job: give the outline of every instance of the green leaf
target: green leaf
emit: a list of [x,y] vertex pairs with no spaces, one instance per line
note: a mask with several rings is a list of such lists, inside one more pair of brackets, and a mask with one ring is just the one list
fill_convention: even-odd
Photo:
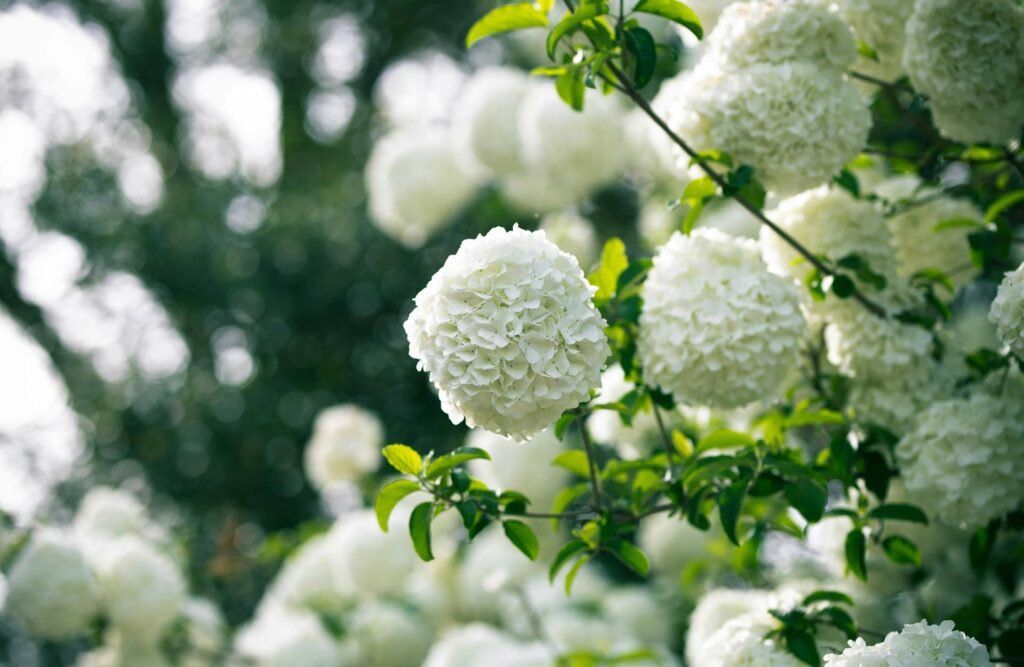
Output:
[[872,519],[904,521],[918,523],[928,525],[928,520],[926,514],[918,507],[910,504],[894,503],[890,503],[881,505],[869,511],[867,516]]
[[531,560],[536,560],[539,554],[540,544],[533,530],[526,524],[521,521],[515,520],[505,520],[502,524],[506,537],[523,553]]
[[985,215],[985,221],[990,223],[995,221],[997,217],[1005,211],[1019,202],[1024,201],[1024,189],[1019,189],[1008,193],[1002,196],[989,206]]
[[885,538],[882,543],[883,550],[891,561],[901,564],[920,566],[921,562],[920,552],[914,543],[902,536],[894,535]]
[[860,188],[858,179],[850,170],[844,168],[839,174],[833,178],[833,182],[846,190],[855,197],[860,197]]
[[837,602],[853,606],[854,602],[850,596],[841,592],[830,590],[818,590],[806,596],[801,603],[802,606],[808,606],[818,602]]
[[577,415],[575,412],[566,412],[561,415],[554,425],[554,432],[555,436],[558,440],[562,439],[566,430],[571,423],[576,419]]
[[567,574],[564,583],[564,588],[566,595],[570,595],[573,583],[579,571],[592,557],[590,554],[586,554],[577,560]]
[[515,3],[497,7],[489,12],[476,22],[469,31],[466,38],[466,48],[470,47],[479,40],[492,35],[531,28],[547,27],[548,23],[547,13],[538,9],[533,3]]
[[487,452],[478,448],[461,448],[451,453],[443,456],[434,460],[427,468],[426,477],[429,479],[434,479],[441,476],[446,472],[459,465],[473,459],[481,459],[490,460],[491,458]]
[[431,547],[431,529],[430,525],[433,512],[433,506],[431,502],[424,502],[417,506],[411,514],[409,522],[409,529],[415,551],[423,561],[429,561],[433,559]]
[[858,54],[867,59],[877,62],[880,60],[875,49],[866,43],[858,40],[856,45]]
[[819,617],[824,618],[835,627],[839,629],[851,640],[855,639],[858,635],[857,625],[849,613],[838,607],[830,606],[817,613]]
[[704,208],[704,200],[699,199],[689,200],[689,209],[683,220],[681,227],[682,232],[686,235],[690,234],[695,226],[698,219]]
[[856,288],[855,284],[851,278],[844,274],[833,274],[829,290],[840,299],[846,299],[851,297],[856,292]]
[[634,11],[656,15],[662,17],[679,24],[686,28],[700,40],[703,36],[703,28],[700,20],[696,13],[687,5],[677,0],[641,0],[634,6]]
[[423,464],[421,456],[412,448],[402,444],[391,444],[383,448],[383,454],[390,465],[400,472],[411,475],[417,476],[422,472]]
[[784,496],[797,511],[810,523],[814,523],[822,519],[828,497],[827,490],[824,485],[810,478],[802,478],[788,485],[784,491]]
[[681,196],[682,200],[699,199],[706,199],[716,196],[718,189],[717,184],[708,176],[704,176],[699,178],[692,180],[687,184]]
[[738,480],[722,491],[718,498],[719,513],[723,529],[730,541],[739,546],[739,541],[736,530],[741,508],[746,495],[748,484],[747,480]]
[[581,477],[589,477],[589,465],[586,453],[580,450],[569,450],[559,453],[552,462],[552,464],[563,468]]
[[587,550],[587,544],[581,540],[575,539],[565,544],[556,555],[549,568],[549,581],[553,583],[554,580],[560,570],[571,558],[580,553]]
[[699,440],[696,447],[698,453],[713,449],[727,449],[739,447],[752,446],[756,444],[756,440],[748,434],[728,429],[720,429],[709,434]]
[[624,30],[625,43],[628,51],[632,56],[635,62],[633,73],[633,83],[638,88],[643,88],[653,77],[657,63],[657,52],[655,40],[647,30],[641,27]]
[[944,220],[937,223],[933,226],[933,232],[939,232],[950,229],[959,229],[963,228],[980,229],[984,228],[983,224],[974,219],[960,217],[962,218],[956,218]]
[[831,410],[823,409],[800,412],[785,418],[784,423],[786,429],[810,425],[823,424],[844,424],[846,421],[842,414]]
[[420,490],[419,484],[410,480],[400,479],[391,482],[383,487],[378,494],[375,503],[375,511],[377,519],[382,531],[387,532],[390,515],[397,504],[410,494]]
[[588,279],[590,283],[598,288],[594,298],[598,302],[607,301],[614,297],[619,275],[628,267],[629,263],[624,242],[619,239],[613,237],[606,242],[602,251],[600,266],[589,275]]
[[[563,512],[581,495],[585,493],[589,490],[589,485],[585,484],[579,484],[561,489],[555,497],[551,509],[551,513],[558,514]],[[553,529],[557,527],[559,521],[556,517],[551,520]]]
[[820,667],[821,663],[821,658],[812,634],[806,631],[795,627],[785,627],[782,632],[783,642],[787,651],[806,664],[816,667]]
[[608,13],[609,9],[607,2],[600,1],[581,4],[575,12],[567,13],[551,31],[546,40],[547,56],[554,60],[558,42],[567,35],[572,33],[584,22]]
[[574,110],[580,111],[584,108],[585,98],[585,84],[582,70],[577,69],[573,69],[558,77],[555,82],[556,91],[561,99]]
[[995,544],[998,532],[998,523],[994,521],[987,526],[978,528],[973,534],[969,542],[969,557],[972,568],[977,571],[982,571],[985,567],[987,563]]
[[863,580],[867,580],[866,567],[866,539],[861,529],[855,528],[847,534],[844,548],[846,559],[847,567],[854,575]]
[[617,540],[606,545],[606,549],[619,560],[637,574],[641,576],[647,576],[650,570],[650,564],[649,560],[642,550],[630,543],[623,540]]

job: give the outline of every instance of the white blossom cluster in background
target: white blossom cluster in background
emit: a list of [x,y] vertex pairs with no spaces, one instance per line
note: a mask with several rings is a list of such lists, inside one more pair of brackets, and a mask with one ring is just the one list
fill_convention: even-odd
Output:
[[988,667],[992,665],[987,649],[976,640],[955,629],[952,621],[945,621],[934,626],[923,621],[913,624],[908,624],[899,632],[891,632],[879,644],[869,645],[862,639],[850,642],[850,646],[839,655],[833,654],[825,656],[825,665],[832,667],[884,667],[910,665],[922,665],[970,667]]
[[999,287],[998,292],[992,303],[989,318],[996,325],[998,334],[1002,342],[1018,356],[1024,357],[1024,263],[1015,270],[1007,273]]
[[313,426],[313,432],[305,451],[305,465],[306,475],[316,488],[322,492],[333,485],[356,482],[362,477],[375,471],[381,458],[380,451],[384,444],[384,429],[376,415],[365,409],[353,404],[344,404],[327,408],[318,414]]
[[[92,488],[82,500],[71,526],[42,526],[32,531],[23,547],[17,551],[7,577],[7,589],[3,612],[31,635],[56,641],[86,636],[101,619],[107,623],[101,646],[79,658],[83,667],[106,665],[160,665],[183,664],[193,667],[213,667],[221,659],[227,638],[224,623],[218,610],[209,601],[189,596],[184,571],[167,533],[148,514],[138,499],[126,491],[99,486]],[[186,638],[173,655],[168,654],[162,642],[179,630]]]

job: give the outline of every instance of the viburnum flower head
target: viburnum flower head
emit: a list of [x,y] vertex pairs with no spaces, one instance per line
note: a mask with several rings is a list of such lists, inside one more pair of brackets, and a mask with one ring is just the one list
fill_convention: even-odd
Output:
[[902,61],[906,36],[902,27],[905,26],[914,8],[914,2],[910,1],[905,2],[888,0],[837,0],[839,10],[851,25],[858,40],[872,49],[877,59],[862,56],[857,60],[855,70],[890,81],[898,79],[903,73]]
[[315,419],[312,436],[305,452],[305,469],[308,477],[317,488],[322,489],[335,482],[353,481],[375,470],[379,463],[384,437],[383,426],[374,414],[352,403],[330,407],[320,412]]
[[[381,531],[374,513],[369,510],[360,510],[341,517],[327,538],[331,544],[331,567],[340,587],[347,588],[368,597],[397,593],[402,589],[407,577],[414,570],[415,558],[407,533],[395,527],[387,533]],[[391,527],[401,524],[399,516],[403,512],[400,507],[391,518]]]
[[1014,354],[1024,358],[1024,263],[1016,269],[1006,274],[998,289],[997,295],[992,304],[989,314],[990,321],[996,325],[998,335],[1003,344],[1007,345]]
[[524,97],[531,89],[530,77],[520,70],[506,67],[485,67],[473,74],[463,89],[452,115],[452,139],[458,160],[468,172],[484,177],[508,175],[522,170],[517,123],[518,110]]
[[919,415],[914,429],[900,441],[895,450],[906,490],[928,513],[953,526],[975,528],[1018,508],[1024,500],[1024,489],[1020,482],[1024,475],[1024,412],[1014,399],[978,393],[966,399],[953,399],[934,404]]
[[703,650],[698,651],[697,659],[690,664],[694,667],[798,667],[804,664],[774,640],[765,639],[765,635],[775,628],[778,624],[766,611],[755,611],[730,620],[723,625],[706,640]]
[[[735,162],[752,166],[756,175],[768,189],[782,195],[794,194],[827,182],[858,154],[866,141],[871,119],[867,103],[854,85],[832,70],[806,62],[760,63],[735,71],[725,71],[712,59],[701,61],[694,70],[683,75],[685,84],[666,119],[670,126],[697,151],[720,150],[730,154]],[[691,159],[676,148],[677,159],[686,164]]]
[[68,536],[54,531],[38,530],[18,556],[8,575],[5,612],[24,626],[31,635],[44,639],[61,640],[84,632],[98,612],[98,589],[97,582],[82,553]]
[[869,646],[860,638],[849,642],[849,647],[840,654],[829,654],[824,657],[825,667],[901,667],[923,665],[934,667],[991,667],[992,663],[986,647],[962,632],[955,630],[953,621],[948,620],[933,626],[924,621],[907,625],[899,632],[890,632],[882,642]]
[[186,600],[186,586],[183,576],[173,561],[146,542],[134,537],[124,537],[114,544],[100,573],[100,588],[105,609],[113,625],[121,632],[136,639],[157,640],[178,616]]
[[404,667],[422,664],[434,639],[432,630],[419,614],[396,602],[371,600],[361,604],[347,620],[346,628],[349,638],[346,642],[350,659],[342,662],[363,667]]
[[906,27],[904,66],[915,89],[929,97],[936,126],[942,134],[956,141],[967,143],[987,142],[1001,144],[1020,137],[1021,121],[1024,115],[1024,8],[1014,0],[918,0]]
[[647,381],[673,394],[678,403],[723,408],[739,407],[772,395],[793,363],[805,328],[796,286],[768,272],[758,253],[756,241],[734,238],[716,230],[697,230],[690,237],[677,232],[658,252],[644,288],[644,308],[640,318],[639,354]]
[[587,282],[577,261],[545,238],[544,232],[532,232],[515,227],[511,231],[498,228],[463,243],[416,297],[416,306],[405,323],[411,354],[437,387],[443,408],[455,424],[460,422],[519,439],[527,439],[553,423],[562,413],[588,399],[590,389],[599,384],[601,370],[610,352],[604,332],[605,322],[591,302],[595,289]]
[[856,57],[856,47],[849,24],[843,19],[835,6],[816,0],[765,0],[756,2],[735,2],[724,9],[714,30],[707,36],[705,57],[714,60],[719,66],[729,69],[739,69],[761,63],[781,63],[801,61],[823,68],[832,68],[838,72],[846,70]]
[[376,142],[367,163],[365,176],[369,208],[373,221],[386,234],[409,248],[419,248],[435,232],[447,223],[470,198],[475,190],[475,184],[456,162],[448,133],[440,126],[402,128],[392,131]]

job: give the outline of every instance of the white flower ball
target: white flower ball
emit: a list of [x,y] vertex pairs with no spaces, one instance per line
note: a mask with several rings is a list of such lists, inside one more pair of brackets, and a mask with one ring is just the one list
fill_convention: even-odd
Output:
[[367,162],[365,178],[370,212],[374,222],[385,234],[411,249],[421,247],[431,235],[445,225],[469,200],[475,191],[475,184],[456,162],[448,133],[444,128],[431,126],[402,128],[391,132],[377,141]]
[[1015,0],[918,0],[906,27],[904,67],[916,89],[930,98],[934,121],[941,133],[956,141],[967,143],[986,142],[1001,144],[1020,137],[1021,121],[1024,116],[1024,9]]
[[681,574],[684,568],[692,562],[708,556],[706,549],[713,535],[708,531],[700,531],[683,518],[677,517],[670,517],[665,513],[658,513],[645,518],[640,524],[637,534],[638,545],[649,556],[653,573],[670,577]]
[[624,166],[625,152],[619,149],[624,139],[624,114],[614,98],[588,94],[583,111],[577,112],[560,99],[552,85],[536,83],[523,100],[518,115],[518,131],[524,166],[527,170],[544,174],[555,186],[582,197],[597,187],[615,179]]
[[652,588],[639,586],[623,586],[612,590],[602,597],[602,609],[606,618],[618,633],[622,633],[645,645],[661,645],[671,643],[673,636],[673,618],[669,609],[656,597]]
[[998,335],[1001,341],[1016,355],[1024,358],[1024,263],[1015,270],[1006,274],[1000,285],[995,299],[993,300],[989,314],[990,321],[996,325]]
[[318,489],[323,489],[334,483],[352,481],[372,472],[378,467],[384,442],[384,429],[376,415],[356,405],[346,404],[331,407],[321,411],[315,419],[312,436],[305,451],[305,468],[307,476]]
[[328,539],[332,542],[332,565],[340,586],[344,586],[369,597],[401,592],[405,581],[417,562],[408,533],[403,524],[407,521],[407,514],[396,510],[391,519],[391,529],[386,533],[381,530],[373,511],[368,509],[345,515],[337,523]]
[[19,554],[8,574],[5,612],[23,625],[31,635],[45,639],[59,640],[68,638],[85,631],[98,612],[98,589],[96,580],[82,553],[66,535],[39,529]]
[[125,491],[106,487],[93,487],[83,498],[76,513],[73,524],[74,533],[90,562],[95,566],[101,566],[104,559],[104,553],[118,537],[135,536],[143,538],[155,536],[156,528],[152,525],[144,507],[135,496]]
[[[823,186],[782,200],[774,210],[767,212],[768,217],[814,254],[836,261],[850,255],[858,255],[876,273],[889,276],[895,272],[895,254],[885,219],[877,208],[867,201],[856,199],[845,190],[837,187]],[[762,256],[771,271],[801,283],[812,266],[779,236],[765,226],[760,233]]]
[[794,286],[767,271],[753,241],[733,238],[715,230],[697,230],[689,237],[677,232],[658,252],[644,288],[644,307],[640,317],[638,351],[646,379],[674,396],[677,402],[724,408],[743,406],[756,400],[771,397],[793,363],[806,325],[799,309],[799,294]]
[[224,618],[220,611],[211,601],[200,598],[190,598],[183,607],[182,612],[188,639],[188,648],[182,657],[182,664],[186,667],[212,667],[226,644],[227,628]]
[[371,601],[359,606],[347,620],[346,627],[354,660],[350,664],[357,664],[361,667],[402,667],[421,665],[429,650],[434,638],[429,626],[419,615],[393,602]]
[[946,197],[933,198],[937,192],[936,188],[927,187],[914,175],[904,175],[887,179],[874,188],[874,192],[894,204],[915,202],[927,197],[929,201],[892,216],[888,220],[896,250],[898,274],[907,277],[925,269],[938,269],[948,274],[957,286],[961,286],[971,281],[977,272],[971,263],[968,236],[972,229],[968,227],[953,227],[936,231],[935,227],[938,223],[959,219],[972,220],[981,224],[984,217],[969,200]]
[[965,399],[955,399],[934,404],[919,415],[914,430],[902,438],[895,451],[907,493],[930,514],[954,526],[978,527],[1019,507],[1024,499],[1024,447],[1024,415],[1018,403],[992,396],[977,394]]
[[857,71],[890,81],[898,79],[903,74],[902,63],[905,39],[905,26],[914,7],[914,3],[910,1],[872,0],[836,0],[840,11],[852,26],[857,39],[872,48],[875,52],[877,60],[862,56],[858,58],[855,67]]
[[935,402],[952,398],[955,394],[958,383],[966,374],[960,355],[951,350],[940,362],[925,356],[901,371],[883,379],[876,377],[859,378],[850,389],[849,402],[859,420],[877,424],[897,434],[905,433],[913,427],[914,420],[921,411]]
[[[790,62],[778,64],[758,64],[733,72],[724,72],[712,61],[703,61],[694,71],[685,75],[685,91],[666,119],[669,125],[697,151],[716,149],[729,153],[735,162],[749,164],[766,188],[782,195],[793,194],[826,182],[859,153],[865,143],[871,122],[869,107],[854,85],[835,72],[806,62]],[[677,150],[677,158],[686,165],[690,158]]]
[[691,667],[798,667],[804,664],[786,650],[774,640],[765,639],[764,635],[779,625],[767,612],[758,612],[749,613],[729,621],[724,624],[708,638],[696,659],[690,663]]
[[704,646],[708,644],[708,640],[726,623],[754,612],[762,612],[768,608],[773,598],[771,591],[761,590],[736,590],[723,588],[712,590],[702,596],[690,617],[686,638],[686,656],[688,665],[696,665],[700,664]]
[[585,271],[593,267],[599,258],[600,250],[599,239],[592,223],[586,218],[574,211],[570,210],[546,215],[541,221],[539,229],[544,232],[548,239],[562,250],[574,256]]
[[522,170],[517,123],[517,117],[522,100],[531,87],[530,77],[520,70],[506,67],[485,67],[473,74],[463,89],[451,117],[452,139],[458,159],[468,172],[481,177],[512,174]]
[[342,556],[337,553],[338,541],[336,532],[313,537],[301,545],[289,558],[277,575],[270,589],[264,597],[264,604],[281,604],[291,608],[312,610],[321,613],[335,613],[343,610],[346,602],[353,597],[355,590],[347,575],[343,577],[335,571],[339,566],[335,561]]
[[762,63],[781,63],[801,61],[823,68],[829,68],[841,72],[848,68],[856,56],[856,47],[850,26],[839,13],[837,7],[815,0],[766,0],[757,2],[739,2],[726,7],[721,14],[714,30],[707,37],[705,58],[714,59],[719,66],[730,69],[739,69]]
[[416,306],[405,324],[411,354],[438,389],[443,408],[455,424],[460,422],[519,439],[526,439],[552,424],[564,410],[571,409],[588,399],[590,389],[599,383],[600,371],[610,352],[604,332],[605,322],[592,304],[593,287],[587,282],[575,258],[561,251],[540,232],[530,232],[516,227],[510,231],[498,228],[474,239],[465,241],[416,297]]
[[246,665],[254,664],[258,667],[335,667],[342,664],[340,647],[325,629],[319,617],[311,613],[303,613],[274,609],[257,616],[255,620],[240,630],[235,640],[235,651],[242,656]]
[[100,573],[100,584],[104,608],[112,623],[121,633],[134,639],[156,641],[178,616],[186,600],[186,586],[183,576],[173,561],[150,545],[136,538],[126,537],[119,540],[111,549]]
[[925,621],[903,626],[902,631],[889,633],[883,642],[869,647],[861,638],[849,642],[849,647],[840,654],[829,654],[824,657],[824,664],[829,667],[900,667],[914,665],[927,665],[933,667],[988,667],[992,665],[987,649],[976,640],[954,629],[954,623],[948,620],[936,625],[930,625]]
[[562,183],[559,178],[537,170],[529,170],[503,177],[499,182],[499,189],[506,200],[516,208],[525,213],[540,215],[565,209],[575,205],[583,198],[584,194],[573,189]]
[[541,570],[536,563],[528,559],[511,544],[500,529],[489,528],[469,544],[456,574],[458,604],[462,616],[473,620],[498,621],[505,606],[506,599],[497,593],[511,588],[523,586]]
[[476,667],[482,663],[482,657],[487,654],[496,652],[511,643],[510,637],[492,626],[481,623],[471,623],[450,630],[432,647],[422,667]]
[[[601,443],[614,447],[623,458],[632,459],[638,458],[650,452],[654,445],[660,446],[660,434],[657,430],[657,423],[653,411],[639,412],[633,416],[631,425],[627,426],[623,423],[617,410],[596,410],[587,417],[586,424],[593,439]],[[610,367],[602,374],[600,391],[593,401],[597,403],[611,403],[620,401],[624,396],[635,389],[634,383],[627,381],[622,367],[616,364]]]
[[532,501],[531,507],[534,511],[543,512],[549,510],[557,494],[569,481],[569,473],[564,469],[552,464],[553,459],[566,448],[549,428],[529,442],[523,443],[480,429],[471,432],[466,441],[467,446],[483,449],[490,454],[491,460],[474,460],[469,462],[469,471],[473,477],[481,480],[490,488],[500,492],[510,490],[521,492]]

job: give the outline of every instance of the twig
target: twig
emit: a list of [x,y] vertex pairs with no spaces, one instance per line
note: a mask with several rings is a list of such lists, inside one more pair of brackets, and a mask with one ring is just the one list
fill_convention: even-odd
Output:
[[665,427],[657,404],[652,401],[652,407],[661,436],[667,459],[668,471],[668,480],[674,479],[675,465],[674,448]]
[[577,420],[580,437],[587,458],[588,464],[590,481],[593,498],[593,502],[598,510],[603,512],[604,508],[601,493],[600,483],[598,478],[596,464],[592,446],[585,422],[582,418]]
[[901,90],[909,92],[913,91],[901,83],[887,81],[876,77],[859,72],[850,70],[848,73],[850,77],[885,88],[895,90]]

